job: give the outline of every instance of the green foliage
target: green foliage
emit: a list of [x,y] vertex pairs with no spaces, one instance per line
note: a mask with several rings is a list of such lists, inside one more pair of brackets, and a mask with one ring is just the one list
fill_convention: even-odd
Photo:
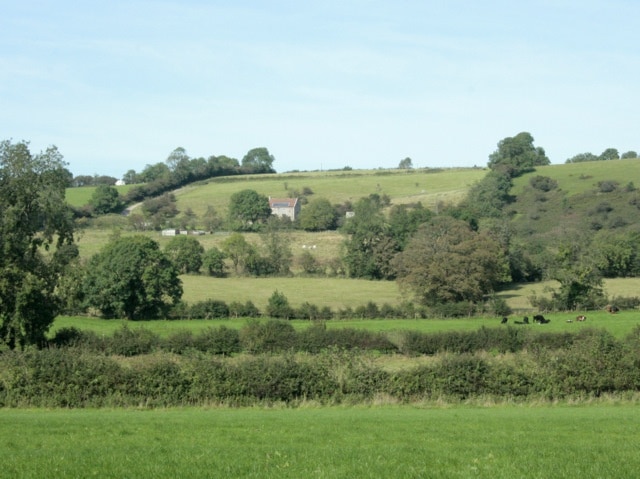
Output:
[[145,218],[152,223],[154,229],[158,230],[168,225],[172,218],[176,217],[178,213],[175,196],[171,193],[165,193],[160,196],[146,199],[142,204],[141,208]]
[[59,303],[55,293],[57,283],[66,266],[78,253],[73,243],[73,224],[70,210],[65,201],[65,190],[68,184],[68,177],[62,157],[54,146],[43,152],[32,156],[27,142],[13,144],[9,141],[1,141],[0,149],[0,339],[11,348],[33,344],[40,345],[44,343],[45,335],[59,310]]
[[488,167],[493,170],[502,171],[506,173],[509,177],[515,177],[537,166],[541,166],[550,164],[549,158],[547,157],[543,148],[533,146],[534,139],[529,132],[522,132],[513,137],[509,137],[505,138],[498,143],[498,149],[489,156],[489,160]]
[[263,147],[258,147],[250,150],[243,158],[241,164],[243,170],[252,173],[274,173],[275,171],[272,165],[275,160],[274,156],[270,154],[267,148]]
[[433,214],[430,210],[424,207],[421,202],[413,204],[393,205],[389,211],[388,220],[391,235],[401,249],[404,249],[409,238],[417,231],[419,226],[432,218]]
[[265,311],[268,317],[274,318],[289,319],[293,317],[294,313],[293,308],[289,305],[289,301],[284,294],[276,290],[269,299],[267,307]]
[[235,230],[245,230],[249,231],[256,230],[260,224],[265,222],[267,218],[271,215],[271,210],[267,196],[262,195],[251,189],[246,189],[238,192],[231,195],[228,210],[229,220],[231,228]]
[[203,266],[207,274],[211,276],[220,278],[225,276],[225,261],[226,256],[224,252],[214,246],[205,251],[202,257]]
[[411,158],[407,157],[405,158],[399,162],[398,168],[401,169],[412,169],[413,167],[412,161]]
[[204,248],[196,238],[184,235],[180,235],[172,238],[165,246],[164,251],[167,256],[180,274],[198,273],[203,263]]
[[144,319],[166,317],[171,306],[179,301],[182,294],[182,286],[176,269],[166,256],[160,251],[158,243],[147,237],[138,235],[116,239],[103,248],[101,252],[93,257],[89,263],[83,289],[87,306],[95,308],[101,312],[103,316],[110,318]]
[[98,215],[120,212],[123,207],[123,203],[116,188],[108,185],[98,185],[94,191],[89,203],[94,213]]
[[229,308],[224,301],[210,299],[193,304],[189,309],[190,311],[190,318],[204,319],[229,318]]
[[265,353],[286,351],[295,349],[297,336],[294,327],[287,321],[271,319],[265,322],[253,321],[248,322],[240,331],[240,339],[243,349],[251,353]]
[[224,240],[221,246],[224,253],[232,262],[236,273],[244,269],[248,261],[251,257],[256,255],[256,251],[254,246],[248,243],[243,235],[237,232],[231,234],[228,238]]
[[506,281],[508,274],[508,265],[502,248],[495,240],[486,234],[473,231],[465,222],[446,216],[440,216],[434,218],[419,230],[396,260],[399,282],[411,290],[424,304],[431,305],[442,303],[471,302],[481,302],[484,296],[494,291],[497,285]]
[[556,258],[555,267],[552,277],[560,283],[560,287],[552,292],[555,309],[564,310],[575,310],[596,309],[606,304],[603,288],[602,276],[589,250],[577,241],[560,244]]
[[603,151],[599,157],[600,160],[616,160],[620,159],[620,156],[618,150],[614,148],[607,148],[607,149]]
[[588,153],[584,153],[578,154],[571,158],[567,159],[565,163],[577,163],[591,161],[599,161],[600,157],[591,153],[587,152]]
[[547,176],[537,175],[529,179],[531,187],[535,189],[545,192],[547,192],[557,188],[558,184],[557,181]]
[[335,229],[337,224],[337,214],[335,209],[331,204],[327,198],[315,198],[302,208],[299,218],[299,224],[302,229],[306,231],[319,231]]
[[353,278],[380,279],[391,279],[395,277],[395,271],[391,261],[399,250],[399,246],[390,234],[388,225],[381,211],[382,205],[377,197],[371,196],[367,198],[361,198],[356,204],[354,210],[354,217],[349,219],[343,226],[343,231],[350,236],[344,241],[343,261],[347,269],[348,275]]

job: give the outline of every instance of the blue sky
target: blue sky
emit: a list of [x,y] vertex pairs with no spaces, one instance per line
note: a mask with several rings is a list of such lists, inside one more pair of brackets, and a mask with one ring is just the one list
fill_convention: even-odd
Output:
[[119,177],[132,168],[140,173],[146,165],[164,161],[174,148],[183,146],[191,157],[226,155],[241,159],[250,148],[265,146],[274,156],[277,171],[341,168],[391,168],[408,156],[416,167],[484,166],[500,139],[528,130],[555,164],[581,152],[600,153],[607,148],[640,151],[640,42],[637,35],[640,4],[637,0],[437,1],[205,1],[0,1],[0,139],[28,140],[34,152],[56,144],[74,174],[104,174]]

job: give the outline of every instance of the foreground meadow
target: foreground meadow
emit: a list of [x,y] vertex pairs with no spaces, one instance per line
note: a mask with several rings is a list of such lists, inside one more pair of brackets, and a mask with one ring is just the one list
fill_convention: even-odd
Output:
[[0,410],[0,447],[3,451],[2,478],[94,477],[109,478],[243,477],[268,478],[388,478],[393,477],[468,478],[582,478],[589,477],[626,478],[635,477],[639,468],[640,422],[637,405],[601,403],[587,406],[508,406],[401,407],[391,406],[338,408],[255,409],[75,410]]

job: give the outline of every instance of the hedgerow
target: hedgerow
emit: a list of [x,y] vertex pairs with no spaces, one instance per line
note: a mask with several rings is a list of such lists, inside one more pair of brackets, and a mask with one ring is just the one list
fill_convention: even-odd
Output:
[[[416,365],[388,370],[369,353],[330,345],[317,353],[277,352],[245,353],[228,358],[218,353],[179,354],[159,349],[151,353],[130,357],[112,354],[112,344],[101,351],[90,351],[79,344],[21,351],[3,351],[0,355],[0,407],[96,407],[109,406],[160,407],[217,404],[243,405],[277,403],[298,404],[306,399],[325,404],[370,402],[380,395],[402,402],[429,400],[462,401],[478,398],[500,398],[509,400],[586,398],[640,391],[640,327],[626,338],[619,340],[606,331],[584,330],[575,334],[571,343],[561,348],[550,349],[538,344],[534,348],[502,353],[496,351],[454,352],[437,352],[430,360]],[[282,327],[282,322],[268,329],[251,331],[268,335]],[[477,341],[492,345],[485,330],[476,336]],[[197,341],[184,335],[181,342],[196,345]],[[318,326],[313,333],[321,338],[323,330]],[[220,331],[213,329],[206,334],[216,336]]]

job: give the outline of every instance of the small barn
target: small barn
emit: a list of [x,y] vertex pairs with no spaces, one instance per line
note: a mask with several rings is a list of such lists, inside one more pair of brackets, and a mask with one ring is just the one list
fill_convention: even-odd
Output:
[[269,204],[271,211],[273,215],[289,217],[292,221],[296,220],[300,212],[301,207],[298,198],[275,198],[269,197]]

